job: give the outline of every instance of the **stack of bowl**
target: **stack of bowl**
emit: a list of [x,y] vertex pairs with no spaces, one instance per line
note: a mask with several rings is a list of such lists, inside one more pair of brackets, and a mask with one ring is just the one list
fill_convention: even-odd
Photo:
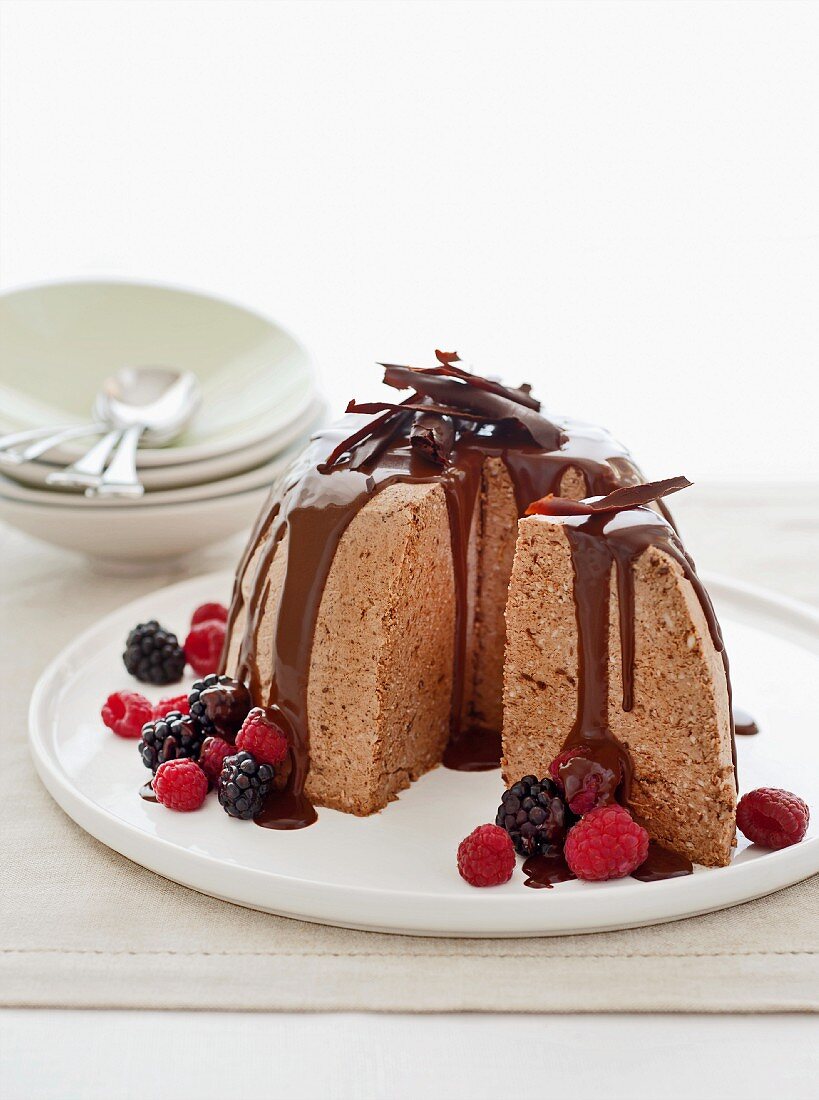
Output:
[[136,499],[94,497],[48,484],[48,475],[74,462],[94,443],[94,437],[74,439],[29,462],[11,461],[0,449],[0,519],[37,538],[102,559],[136,563],[175,557],[243,531],[252,521],[270,487],[320,422],[324,411],[309,356],[298,342],[279,326],[241,307],[200,294],[146,284],[118,282],[70,282],[27,288],[0,296],[0,436],[33,428],[89,423],[93,401],[104,379],[125,366],[166,366],[195,372],[201,385],[202,403],[184,433],[166,447],[139,447],[136,468],[145,493]]

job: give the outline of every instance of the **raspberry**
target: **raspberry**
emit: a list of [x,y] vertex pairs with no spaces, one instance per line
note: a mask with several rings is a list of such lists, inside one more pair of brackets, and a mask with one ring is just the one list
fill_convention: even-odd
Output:
[[617,789],[622,779],[622,770],[618,767],[617,772],[596,760],[575,756],[560,766],[560,780],[564,790],[564,797],[572,813],[581,816],[598,807],[614,803]]
[[516,850],[524,855],[543,854],[554,854],[562,847],[566,832],[571,822],[557,787],[549,778],[538,780],[530,774],[513,785],[503,794],[494,825],[504,828],[509,835]]
[[599,881],[624,877],[632,872],[644,862],[648,855],[649,836],[646,830],[633,820],[629,811],[617,803],[592,809],[569,831],[565,844],[565,858],[570,869],[580,880]]
[[185,657],[198,676],[203,676],[213,672],[218,667],[226,632],[226,624],[218,620],[209,620],[193,626],[184,643]]
[[475,829],[469,836],[462,840],[458,848],[457,862],[460,875],[472,886],[483,887],[503,884],[511,878],[515,865],[515,856],[512,842],[507,832],[497,825],[485,824]]
[[220,603],[216,602],[210,602],[199,606],[195,610],[191,619],[191,627],[204,622],[215,621],[227,622],[228,616],[228,609]]
[[178,712],[184,715],[188,715],[190,710],[187,693],[173,697],[165,698],[159,701],[153,708],[153,719],[163,718],[169,713],[173,711]]
[[548,772],[550,777],[557,785],[562,795],[563,792],[563,784],[560,778],[559,771],[561,766],[577,756],[585,757],[589,757],[591,753],[591,747],[582,744],[570,748],[564,749],[553,759],[548,768]]
[[208,782],[205,774],[195,761],[181,758],[167,761],[160,765],[154,777],[152,785],[158,801],[169,809],[182,812],[197,810],[203,803],[208,790]]
[[249,752],[260,761],[275,766],[280,765],[285,760],[288,750],[288,741],[286,733],[277,719],[278,711],[271,707],[267,708],[255,707],[248,714],[236,738],[236,748]]
[[116,692],[109,696],[101,709],[101,716],[105,725],[121,738],[140,738],[143,725],[153,717],[153,709],[151,703],[139,693],[131,692]]
[[810,815],[808,806],[804,801],[788,791],[772,788],[760,788],[743,795],[737,807],[737,827],[751,842],[772,850],[778,850],[801,841],[807,830]]
[[224,758],[236,752],[234,746],[218,736],[208,736],[202,746],[198,762],[213,786],[217,784],[223,765]]

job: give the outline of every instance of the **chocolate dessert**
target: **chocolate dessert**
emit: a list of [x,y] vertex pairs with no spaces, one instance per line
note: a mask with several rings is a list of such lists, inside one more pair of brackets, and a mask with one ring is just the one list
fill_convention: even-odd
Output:
[[[293,748],[287,789],[271,791],[263,817],[267,826],[311,821],[311,803],[365,816],[382,808],[413,780],[441,762],[465,770],[498,766],[503,728],[507,779],[544,767],[568,738],[578,712],[575,608],[568,526],[537,516],[522,523],[509,623],[510,638],[504,723],[505,610],[520,521],[533,501],[552,495],[564,500],[595,498],[645,482],[629,453],[601,429],[543,414],[528,387],[510,388],[462,370],[455,355],[437,352],[438,365],[428,368],[385,366],[385,384],[410,395],[392,402],[350,403],[345,421],[319,434],[272,494],[255,527],[237,572],[221,669],[248,684],[254,705],[274,708]],[[713,761],[731,772],[726,669],[721,658],[715,620],[698,594],[685,554],[648,544],[625,571],[634,574],[634,672],[610,641],[612,686],[608,691],[608,669],[593,669],[591,676],[606,677],[612,745],[624,744],[635,773],[627,794],[666,844],[676,837],[673,814],[659,808],[681,766],[694,767],[705,791],[714,792]],[[691,842],[697,858],[721,863],[733,836],[732,801],[721,787],[721,832],[714,838],[709,820]],[[690,741],[693,717],[704,721],[708,752]],[[674,530],[654,512],[643,509],[670,542]],[[661,654],[669,676],[649,684],[646,669],[660,670]],[[674,671],[700,677],[694,686],[675,681]],[[658,663],[645,664],[649,629]],[[687,630],[667,625],[685,607]],[[661,744],[669,745],[668,770],[660,768]],[[539,553],[555,560],[553,577]]]

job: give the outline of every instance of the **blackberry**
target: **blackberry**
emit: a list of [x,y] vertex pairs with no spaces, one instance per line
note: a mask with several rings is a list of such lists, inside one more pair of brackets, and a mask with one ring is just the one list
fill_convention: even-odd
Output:
[[530,774],[513,785],[503,794],[495,823],[507,831],[517,851],[526,856],[538,854],[547,855],[556,854],[562,847],[567,832],[574,819],[563,802],[557,785],[549,778],[538,779]]
[[249,690],[243,683],[226,675],[211,674],[194,682],[188,697],[190,714],[198,725],[206,735],[217,735],[233,742],[251,708],[252,702]]
[[180,681],[187,660],[175,634],[165,630],[155,619],[137,626],[129,633],[123,655],[123,661],[128,672],[142,682],[163,685]]
[[225,758],[218,784],[218,800],[229,815],[237,818],[248,819],[252,818],[260,812],[274,779],[274,770],[272,766],[258,762],[250,752],[241,751],[236,754]]
[[139,749],[143,764],[155,773],[159,766],[169,760],[187,758],[198,760],[204,738],[204,735],[189,715],[184,715],[178,711],[172,711],[163,717],[147,723],[143,726]]

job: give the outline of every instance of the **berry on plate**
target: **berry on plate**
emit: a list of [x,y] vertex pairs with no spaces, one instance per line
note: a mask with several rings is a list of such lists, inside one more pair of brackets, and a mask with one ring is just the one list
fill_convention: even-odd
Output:
[[288,738],[277,717],[277,709],[270,707],[266,708],[256,707],[250,710],[236,738],[237,748],[250,752],[260,761],[275,767],[283,763],[288,753]]
[[564,764],[578,756],[587,757],[591,755],[591,747],[587,745],[581,744],[568,748],[564,749],[553,759],[548,768],[548,772],[551,779],[556,783],[562,795],[563,787],[559,772],[560,767]]
[[570,820],[556,783],[547,778],[537,780],[535,776],[529,775],[512,785],[503,795],[496,817],[496,825],[506,830],[516,850],[524,855],[547,854],[562,846]]
[[189,714],[185,716],[179,712],[171,712],[163,717],[149,722],[143,727],[139,749],[143,764],[154,772],[166,761],[181,758],[197,759],[200,753],[204,736]]
[[274,779],[274,770],[270,765],[258,762],[253,755],[245,751],[240,751],[236,755],[225,757],[218,784],[218,800],[229,815],[241,819],[251,819],[260,812]]
[[559,766],[560,783],[564,792],[564,797],[571,812],[577,816],[581,816],[600,806],[611,805],[616,799],[616,792],[622,780],[622,770],[618,767],[617,772],[600,761],[576,755]]
[[189,710],[188,694],[182,694],[177,696],[164,698],[157,703],[153,708],[153,719],[161,718],[174,711],[187,715]]
[[508,833],[498,825],[485,824],[478,827],[461,842],[458,848],[457,859],[459,873],[469,884],[478,887],[483,887],[503,884],[511,878],[515,865],[514,847]]
[[218,620],[210,620],[194,624],[186,639],[184,645],[184,651],[188,662],[199,677],[212,673],[219,665],[222,650],[226,632],[226,625],[224,621]]
[[737,827],[751,842],[773,850],[778,850],[795,844],[802,840],[807,830],[810,815],[808,806],[804,801],[788,791],[772,788],[760,788],[744,795],[737,805]]
[[135,739],[141,737],[143,726],[153,718],[154,713],[152,705],[142,694],[134,692],[115,692],[108,697],[101,710],[101,716],[105,725],[120,737]]
[[217,734],[229,740],[233,741],[251,707],[251,696],[245,685],[229,676],[214,673],[194,682],[188,696],[189,712],[203,732],[209,734]]
[[198,762],[213,786],[217,785],[222,769],[225,757],[232,755],[236,751],[234,746],[220,737],[216,736],[208,736],[203,743]]
[[195,761],[188,759],[173,759],[161,764],[156,773],[152,782],[153,790],[159,803],[170,809],[181,812],[197,810],[203,803],[208,791],[208,781],[205,774]]
[[591,881],[601,881],[623,877],[635,870],[644,862],[648,855],[649,835],[645,829],[635,822],[626,808],[617,803],[592,809],[568,833],[565,844],[565,859],[571,871],[580,879]]
[[176,635],[162,628],[155,619],[138,625],[129,633],[123,655],[123,661],[128,672],[142,682],[163,685],[179,681],[182,677],[185,664],[185,654],[177,639]]
[[196,608],[191,619],[191,627],[203,622],[212,621],[218,621],[227,622],[228,614],[228,610],[223,604],[216,602],[208,602]]

